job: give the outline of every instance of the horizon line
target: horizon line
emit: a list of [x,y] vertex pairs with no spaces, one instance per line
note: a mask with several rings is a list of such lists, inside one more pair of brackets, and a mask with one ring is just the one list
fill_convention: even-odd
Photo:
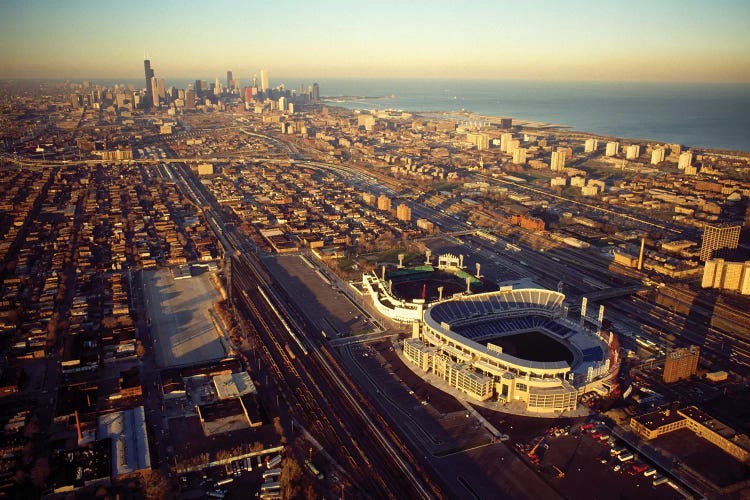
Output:
[[[598,79],[562,79],[496,77],[464,77],[426,76],[350,76],[329,76],[315,77],[322,81],[329,80],[430,80],[457,81],[498,81],[582,83],[610,83],[615,84],[632,83],[655,84],[707,84],[730,85],[750,85],[750,80],[744,81],[689,80],[634,80]],[[40,76],[14,77],[0,76],[0,81],[47,81],[62,82],[89,81],[104,80],[108,81],[125,80],[141,80],[145,77],[141,76],[98,77],[44,77]],[[188,76],[169,76],[159,77],[167,80],[188,80],[207,79],[206,75],[202,77]],[[315,78],[302,75],[298,76],[281,74],[273,79],[290,79],[297,80],[304,79],[315,80]],[[251,76],[240,76],[239,80],[252,80]],[[212,76],[213,79],[222,77]]]

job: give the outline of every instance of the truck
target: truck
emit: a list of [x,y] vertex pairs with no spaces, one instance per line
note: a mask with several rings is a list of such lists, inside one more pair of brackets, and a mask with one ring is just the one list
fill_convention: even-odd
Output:
[[279,468],[274,468],[263,472],[262,476],[265,481],[269,478],[275,478],[281,475],[281,469]]
[[261,486],[261,492],[266,493],[277,491],[281,489],[279,482],[266,482],[268,483],[263,483]]
[[645,471],[644,471],[643,475],[646,477],[654,476],[657,474],[657,470],[654,468],[650,468]]

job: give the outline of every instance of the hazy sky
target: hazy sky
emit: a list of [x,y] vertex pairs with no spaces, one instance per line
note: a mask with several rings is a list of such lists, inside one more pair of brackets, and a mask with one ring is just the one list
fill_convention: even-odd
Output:
[[275,78],[390,77],[437,77],[566,80],[750,82],[750,0],[642,0],[618,1],[490,0],[486,1],[402,0],[394,1],[274,0],[202,1],[134,0],[124,1],[0,0],[0,78],[19,77],[97,78],[135,78],[143,76],[142,58],[147,51],[158,76],[170,78],[224,76],[227,68],[243,79],[267,68],[273,85]]

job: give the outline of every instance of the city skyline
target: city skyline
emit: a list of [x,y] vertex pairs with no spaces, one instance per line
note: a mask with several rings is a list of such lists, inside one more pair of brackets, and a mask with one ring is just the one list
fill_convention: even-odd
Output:
[[131,62],[148,54],[165,78],[184,78],[207,74],[223,75],[228,68],[245,78],[264,69],[280,78],[353,77],[504,79],[708,82],[750,82],[750,59],[745,50],[750,44],[750,37],[744,28],[750,18],[750,8],[741,1],[725,1],[710,6],[701,2],[619,3],[576,2],[563,6],[547,1],[528,6],[475,2],[459,10],[446,3],[415,2],[404,6],[391,1],[367,6],[334,1],[316,3],[314,11],[305,3],[291,1],[250,6],[227,1],[207,12],[197,4],[165,3],[152,7],[140,1],[129,5],[127,13],[117,7],[78,1],[72,5],[45,1],[34,3],[12,2],[0,4],[0,44],[6,48],[0,61],[0,78],[136,78],[141,71]]

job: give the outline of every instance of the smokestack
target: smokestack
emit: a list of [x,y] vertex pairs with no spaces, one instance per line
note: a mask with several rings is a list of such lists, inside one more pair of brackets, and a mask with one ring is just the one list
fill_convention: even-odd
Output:
[[75,418],[78,441],[79,444],[81,442],[83,438],[81,429],[80,422],[77,410],[75,410],[74,414]]
[[466,279],[466,284],[467,288],[466,289],[466,293],[469,294],[471,293],[471,287],[470,289],[471,282],[471,278],[467,276]]
[[481,265],[480,263],[476,263],[476,275],[477,279],[481,279],[481,276],[480,271]]
[[385,281],[386,271],[386,267],[384,264],[381,268],[381,280],[384,281]]
[[392,293],[392,280],[388,280],[388,289],[389,293]]
[[430,265],[431,261],[431,251],[430,249],[426,249],[425,253],[426,255],[425,265]]
[[439,296],[438,299],[440,301],[442,301],[443,297],[443,291],[444,287],[442,286],[440,286],[437,288]]
[[644,236],[641,240],[641,246],[639,256],[637,269],[642,271],[644,253],[645,247],[645,238]]
[[464,256],[465,255],[461,254],[459,256],[459,268],[463,268],[463,262]]
[[403,261],[405,257],[405,254],[403,253],[399,253],[401,254],[398,254],[399,265],[398,266],[399,269],[404,267],[403,265]]

